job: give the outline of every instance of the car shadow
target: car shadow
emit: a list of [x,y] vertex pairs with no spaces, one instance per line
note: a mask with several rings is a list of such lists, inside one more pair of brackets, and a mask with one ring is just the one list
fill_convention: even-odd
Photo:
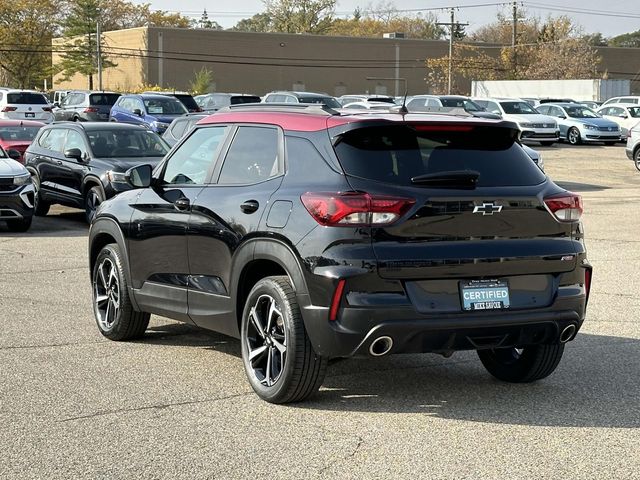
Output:
[[[486,372],[474,352],[457,352],[450,360],[434,354],[410,355],[394,355],[377,359],[362,358],[339,360],[330,363],[322,389],[307,401],[289,406],[293,408],[335,411],[386,413],[420,413],[445,419],[504,424],[543,426],[580,427],[640,428],[640,382],[636,381],[640,367],[640,339],[595,335],[580,333],[576,340],[568,344],[563,360],[556,371],[548,378],[529,384],[510,384],[497,381]],[[192,346],[218,351],[241,359],[240,342],[236,339],[185,324],[169,324],[150,328],[139,344]]]
[[0,235],[9,235],[17,237],[80,237],[87,236],[89,227],[86,222],[84,212],[80,210],[70,209],[65,209],[62,211],[54,211],[46,216],[34,216],[30,229],[26,232],[18,233],[9,231],[6,226],[5,222],[0,222]]
[[564,189],[576,192],[593,192],[607,190],[613,188],[608,186],[602,185],[590,184],[578,182],[566,181],[558,181],[554,180],[554,183]]

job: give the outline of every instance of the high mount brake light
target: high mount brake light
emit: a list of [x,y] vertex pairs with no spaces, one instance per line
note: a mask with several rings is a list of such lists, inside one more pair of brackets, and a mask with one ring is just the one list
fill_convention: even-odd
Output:
[[552,196],[544,199],[545,204],[550,212],[560,221],[570,222],[579,220],[583,212],[583,205],[581,196],[577,194],[568,192],[561,194]]
[[416,131],[429,131],[452,132],[468,132],[472,131],[475,127],[468,125],[422,125],[413,125]]
[[414,199],[399,197],[376,195],[371,195],[367,193],[349,192],[307,192],[300,197],[304,206],[317,222],[324,226],[378,226],[389,225],[397,220],[410,209],[415,202]]

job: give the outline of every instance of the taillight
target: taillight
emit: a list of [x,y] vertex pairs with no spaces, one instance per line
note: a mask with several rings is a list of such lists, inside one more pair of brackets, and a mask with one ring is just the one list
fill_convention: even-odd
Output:
[[558,220],[570,222],[579,220],[583,212],[583,205],[581,196],[570,192],[565,193],[545,198],[544,201],[549,210]]
[[50,107],[42,107],[42,110],[46,112],[52,112],[52,108]]
[[346,281],[344,279],[340,279],[337,285],[332,298],[332,302],[330,307],[329,318],[330,321],[336,321],[338,312],[342,298]]
[[301,196],[302,202],[307,210],[319,224],[326,226],[358,226],[387,225],[396,221],[412,207],[416,200],[407,198],[377,195],[371,195],[367,193],[349,192],[340,193],[324,192],[313,193],[307,192]]
[[84,109],[84,113],[98,113],[99,111],[99,109],[94,107],[88,107]]
[[17,110],[17,107],[11,106],[5,106],[2,110],[2,112],[12,112]]

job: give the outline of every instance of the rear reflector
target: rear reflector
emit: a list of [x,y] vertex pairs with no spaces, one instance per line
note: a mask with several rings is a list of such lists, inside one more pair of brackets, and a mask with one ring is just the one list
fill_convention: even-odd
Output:
[[17,107],[9,106],[5,106],[2,110],[2,112],[12,112],[17,110]]
[[407,198],[376,195],[371,195],[367,193],[351,192],[316,192],[318,193],[308,192],[301,196],[301,200],[307,210],[319,224],[326,226],[356,226],[387,225],[393,223],[411,208],[416,200]]
[[342,298],[346,281],[345,279],[340,279],[335,289],[330,308],[329,319],[331,321],[336,321],[338,312]]
[[579,220],[583,212],[583,205],[581,196],[570,192],[567,192],[562,194],[549,197],[544,199],[545,204],[549,210],[558,220],[563,221],[570,222]]
[[590,268],[586,268],[585,271],[585,278],[584,282],[586,297],[586,302],[588,302],[590,293],[592,276],[592,269]]

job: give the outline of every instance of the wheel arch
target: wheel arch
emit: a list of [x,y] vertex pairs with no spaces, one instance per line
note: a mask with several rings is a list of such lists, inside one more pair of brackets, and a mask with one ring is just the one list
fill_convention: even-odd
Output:
[[260,238],[247,243],[241,250],[236,253],[231,272],[238,272],[231,280],[232,289],[231,296],[235,301],[236,318],[239,330],[240,327],[244,305],[250,291],[259,280],[271,276],[286,275],[290,280],[293,288],[297,295],[308,293],[306,281],[302,269],[301,263],[293,249],[283,241],[276,239],[266,239]]
[[[112,243],[116,243],[120,249],[127,285],[131,286],[131,276],[127,244],[123,233],[119,225],[114,219],[106,217],[102,217],[94,221],[90,229],[88,246],[89,244],[89,274],[91,279],[95,263],[100,252],[105,246]],[[134,295],[130,295],[131,301],[135,309],[139,311]]]
[[105,188],[102,182],[99,177],[92,175],[88,175],[83,179],[83,183],[82,192],[83,198],[86,197],[87,192],[93,187],[96,186],[100,187],[105,194]]

